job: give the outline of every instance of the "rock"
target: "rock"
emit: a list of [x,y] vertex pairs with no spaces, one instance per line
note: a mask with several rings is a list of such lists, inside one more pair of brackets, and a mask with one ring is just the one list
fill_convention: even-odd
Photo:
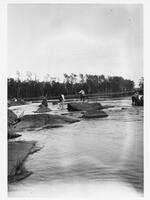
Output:
[[51,109],[45,106],[44,107],[41,103],[40,107],[33,113],[41,113],[50,112],[51,110]]
[[20,131],[24,129],[29,129],[42,127],[48,125],[52,127],[55,126],[55,127],[59,125],[59,127],[64,124],[67,123],[72,123],[80,121],[79,119],[72,117],[68,116],[56,115],[52,114],[48,114],[44,113],[46,114],[38,114],[26,115],[22,117],[20,122],[16,124],[15,129],[16,131]]
[[54,105],[56,105],[60,102],[58,101],[53,101],[52,104]]
[[16,120],[17,122],[17,116],[12,110],[8,109],[8,123],[15,123]]
[[116,106],[108,105],[104,105],[102,109],[114,108]]
[[[57,128],[63,127],[63,125],[56,124],[55,126],[55,124],[51,125],[48,124],[48,125],[43,126],[37,129],[36,130],[36,131],[40,131],[44,129]],[[33,130],[34,130],[34,129],[33,128]]]
[[13,139],[17,138],[21,136],[20,134],[14,134],[16,133],[10,134],[9,132],[8,137],[8,139]]
[[9,101],[8,104],[9,108],[11,106],[13,106],[26,105],[26,102],[23,100],[19,100],[15,101]]
[[76,103],[68,103],[67,106],[68,111],[82,111],[95,110],[99,110],[105,108],[99,103],[95,103],[81,102],[83,103],[79,102],[74,102]]
[[22,136],[21,135],[15,134],[15,130],[14,125],[19,122],[19,119],[18,119],[16,114],[12,111],[8,109],[8,139],[12,139],[18,137]]
[[124,110],[128,108],[122,107],[121,110]]
[[88,111],[84,113],[82,117],[85,118],[101,118],[109,116],[103,111]]
[[8,123],[8,139],[15,138],[14,134],[15,136],[15,130],[14,126]]
[[24,163],[24,162],[29,155],[29,154],[33,153],[37,151],[35,147],[36,143],[32,141],[32,142],[23,141],[20,141],[16,142],[9,142],[8,145],[8,182],[15,182],[24,178],[30,175],[32,173],[27,171],[26,171],[23,165]]

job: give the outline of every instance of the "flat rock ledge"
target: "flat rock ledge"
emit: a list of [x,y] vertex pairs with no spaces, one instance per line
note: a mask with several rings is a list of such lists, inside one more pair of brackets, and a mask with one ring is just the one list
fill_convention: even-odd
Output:
[[103,106],[99,103],[95,103],[81,102],[71,102],[73,103],[68,103],[67,106],[68,111],[82,111],[95,110],[99,110],[103,108]]
[[115,106],[108,105],[104,106],[99,103],[95,103],[91,102],[92,103],[86,102],[70,102],[72,103],[68,103],[67,106],[68,111],[89,111],[93,110],[93,111],[105,109],[114,107]]
[[101,118],[108,117],[107,113],[104,113],[106,112],[99,110],[101,111],[86,111],[83,115],[82,117],[85,118]]
[[36,152],[41,149],[37,147],[36,146],[36,142],[30,141],[20,141],[16,142],[8,142],[8,183],[16,182],[23,179],[32,174],[32,172],[27,171],[24,166],[24,163],[27,158],[31,154]]
[[20,120],[14,127],[16,132],[21,131],[25,130],[23,129],[28,129],[32,130],[32,129],[45,127],[46,128],[52,128],[61,127],[64,125],[62,124],[71,123],[79,122],[81,120],[79,119],[74,117],[61,115],[51,114],[45,113],[43,114],[35,114],[27,115],[23,116]]

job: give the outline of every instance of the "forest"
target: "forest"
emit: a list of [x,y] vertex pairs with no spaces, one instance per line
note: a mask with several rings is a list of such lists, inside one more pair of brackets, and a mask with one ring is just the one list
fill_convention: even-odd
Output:
[[8,98],[10,99],[15,97],[16,98],[34,98],[43,96],[47,96],[49,98],[55,97],[61,95],[59,94],[69,95],[73,95],[77,94],[82,88],[84,90],[86,94],[103,93],[115,92],[132,91],[134,88],[134,81],[127,79],[122,78],[124,77],[118,76],[108,76],[106,77],[103,75],[79,74],[79,75],[73,73],[69,74],[64,73],[63,77],[63,81],[57,80],[56,78],[52,77],[48,74],[46,74],[44,81],[40,81],[37,77],[38,76],[33,76],[31,72],[26,73],[26,79],[22,80],[18,71],[17,73],[17,77],[16,79],[12,78],[8,78]]

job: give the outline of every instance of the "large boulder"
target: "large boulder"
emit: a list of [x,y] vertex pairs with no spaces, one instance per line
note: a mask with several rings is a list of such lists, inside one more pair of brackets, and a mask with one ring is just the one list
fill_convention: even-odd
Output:
[[105,108],[99,103],[95,103],[81,102],[71,102],[73,103],[68,103],[67,106],[68,111],[84,111],[95,110],[99,110]]

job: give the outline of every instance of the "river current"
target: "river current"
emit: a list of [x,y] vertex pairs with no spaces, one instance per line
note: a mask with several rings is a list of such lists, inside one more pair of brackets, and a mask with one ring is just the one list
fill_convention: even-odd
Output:
[[[46,129],[38,131],[26,131],[22,133],[22,137],[15,140],[32,140],[36,141],[41,150],[29,156],[25,164],[26,169],[33,172],[33,174],[20,182],[14,183],[9,185],[9,197],[51,197],[51,199],[57,199],[62,198],[69,199],[73,198],[92,199],[113,194],[119,196],[119,195],[134,196],[143,196],[143,111],[143,107],[135,107],[131,105],[131,101],[128,97],[120,100],[115,99],[111,99],[99,102],[103,105],[112,105],[115,107],[104,110],[108,114],[108,118],[84,119],[77,123],[64,125],[64,127],[50,129]],[[38,103],[23,106],[13,107],[12,109],[19,116],[23,110],[24,114],[29,113],[37,109]],[[55,106],[49,103],[49,107],[54,111],[51,112],[59,112],[56,104]],[[67,112],[65,109],[63,112]]]

